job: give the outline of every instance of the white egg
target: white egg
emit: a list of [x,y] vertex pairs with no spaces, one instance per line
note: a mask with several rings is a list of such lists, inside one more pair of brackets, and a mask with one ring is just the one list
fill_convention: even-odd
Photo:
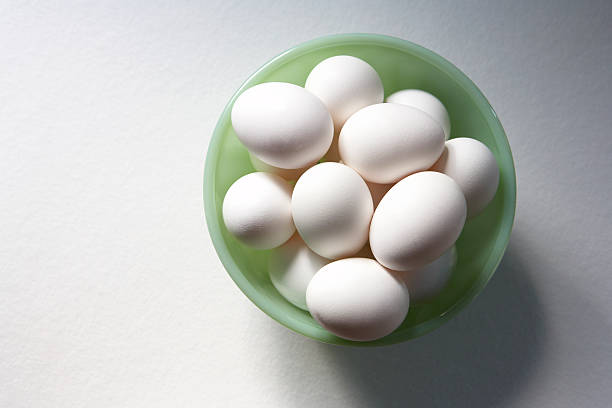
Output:
[[329,58],[319,63],[310,73],[305,84],[305,88],[320,98],[327,107],[332,116],[335,128],[339,130],[350,115],[362,108],[369,105],[383,102],[384,94],[383,84],[377,72],[367,62],[355,57],[342,55]]
[[455,246],[452,247],[446,251],[438,258],[432,262],[420,268],[404,272],[402,276],[410,294],[410,300],[412,304],[423,302],[431,299],[440,293],[444,288],[448,282],[457,259]]
[[459,186],[449,177],[440,173],[427,171],[410,175],[393,186],[382,199],[373,215],[369,237],[371,249],[377,261],[388,268],[399,271],[404,271],[417,268],[433,261],[454,244],[461,232],[466,218],[466,202]]
[[327,162],[316,165],[305,172],[298,180],[294,188],[292,199],[292,212],[296,228],[305,242],[312,250],[320,255],[330,259],[336,259],[349,256],[360,250],[368,240],[368,231],[373,209],[372,199],[366,183],[354,170],[342,164],[333,162]]
[[339,152],[344,163],[354,169],[367,181],[382,184],[392,183],[412,173],[428,169],[438,159],[444,148],[444,133],[441,126],[430,116],[418,109],[398,104],[382,103],[363,108],[350,117],[342,128],[339,138]]
[[386,102],[400,104],[413,107],[421,110],[433,117],[443,128],[446,141],[450,136],[451,124],[449,115],[444,105],[433,95],[420,89],[408,89],[404,90],[398,91],[387,97]]
[[499,169],[495,157],[488,147],[476,139],[468,138],[456,138],[446,142],[444,151],[431,170],[443,173],[451,177],[459,184],[466,198],[468,213],[468,219],[480,213],[494,197],[499,183]]
[[270,165],[286,169],[295,169],[304,167],[319,160],[329,148],[333,137],[333,123],[329,113],[321,100],[303,88],[290,83],[270,82],[260,84],[246,90],[236,99],[231,114],[232,125],[239,139],[257,158]]
[[377,207],[383,197],[390,189],[395,184],[379,184],[370,182],[366,182],[372,196],[374,209]]
[[295,169],[285,169],[272,166],[262,161],[255,156],[251,153],[249,153],[249,157],[254,169],[260,172],[265,172],[275,174],[289,181],[293,181],[298,179],[311,165],[303,168]]
[[291,200],[292,188],[286,181],[277,175],[261,172],[256,172],[245,175],[232,184],[225,195],[222,212],[225,225],[229,232],[246,245],[259,249],[269,249],[280,245],[289,239],[295,231],[291,213]]
[[329,331],[342,338],[358,341],[369,341],[383,337],[392,332],[404,321],[409,308],[409,292],[401,279],[396,273],[386,269],[372,259],[360,258],[348,258],[333,262],[323,267],[312,279],[307,289],[306,298],[308,308],[313,318]]
[[331,261],[318,255],[308,248],[297,233],[291,239],[281,246],[272,250],[270,254],[269,263],[269,272],[270,278],[274,286],[284,298],[294,305],[304,310],[308,310],[305,297],[307,288],[310,281],[317,271]]

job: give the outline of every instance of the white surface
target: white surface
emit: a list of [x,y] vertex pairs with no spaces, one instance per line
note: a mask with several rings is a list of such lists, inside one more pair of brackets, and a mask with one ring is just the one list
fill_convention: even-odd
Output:
[[[612,153],[612,2],[508,2],[495,6],[486,2],[384,2],[372,9],[357,1],[319,2],[319,6],[285,2],[225,2],[68,3],[39,2],[0,4],[0,407],[206,407],[229,406],[312,407],[431,406],[608,407],[612,398],[612,280],[611,273],[612,221],[611,161]],[[409,39],[432,49],[452,61],[478,84],[496,109],[509,136],[516,160],[519,189],[517,218],[510,248],[491,284],[466,310],[439,330],[413,342],[385,348],[364,350],[325,346],[292,333],[263,314],[244,297],[224,271],[213,250],[203,220],[201,185],[204,156],[212,129],[227,100],[247,76],[268,59],[295,44],[323,34],[354,31],[387,33]]]

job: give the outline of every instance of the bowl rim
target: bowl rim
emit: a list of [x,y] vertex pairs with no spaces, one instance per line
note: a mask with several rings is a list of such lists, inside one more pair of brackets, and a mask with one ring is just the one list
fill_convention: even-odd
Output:
[[[453,64],[433,51],[404,39],[381,34],[363,33],[349,33],[322,36],[294,46],[270,59],[246,79],[232,96],[224,108],[218,120],[210,140],[205,161],[203,183],[203,197],[206,222],[211,240],[221,262],[231,278],[248,299],[267,315],[292,331],[322,342],[342,345],[363,346],[375,346],[395,344],[419,337],[441,326],[472,302],[487,284],[494,274],[502,259],[509,242],[516,212],[516,176],[512,152],[506,134],[496,113],[480,89],[460,70]],[[411,327],[409,331],[396,332],[372,342],[352,342],[332,335],[321,337],[315,335],[300,323],[288,318],[277,310],[245,277],[233,259],[222,237],[221,226],[215,205],[215,172],[219,159],[219,152],[222,145],[222,130],[230,117],[231,109],[236,99],[257,77],[266,75],[269,71],[277,68],[278,63],[318,49],[339,45],[356,43],[369,43],[408,52],[430,63],[457,82],[483,114],[494,138],[506,148],[510,157],[503,175],[506,179],[504,206],[512,209],[511,216],[503,218],[493,248],[483,268],[488,272],[483,275],[448,309],[436,317]]]

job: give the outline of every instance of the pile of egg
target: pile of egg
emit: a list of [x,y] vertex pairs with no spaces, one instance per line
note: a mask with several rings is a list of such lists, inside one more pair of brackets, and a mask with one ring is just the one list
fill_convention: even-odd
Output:
[[263,83],[246,90],[236,100],[231,113],[232,124],[238,138],[248,148],[255,172],[241,177],[228,190],[223,203],[223,217],[227,230],[244,244],[262,250],[271,249],[269,271],[271,281],[281,295],[295,306],[308,311],[324,328],[342,338],[358,341],[374,340],[393,332],[406,317],[410,303],[425,302],[438,294],[448,281],[456,261],[455,244],[467,219],[480,213],[495,196],[499,178],[498,166],[492,152],[478,140],[464,137],[449,139],[451,129],[449,116],[443,104],[433,95],[417,89],[400,90],[385,99],[382,81],[374,68],[361,59],[343,55],[321,61],[310,73],[304,87],[282,82]]

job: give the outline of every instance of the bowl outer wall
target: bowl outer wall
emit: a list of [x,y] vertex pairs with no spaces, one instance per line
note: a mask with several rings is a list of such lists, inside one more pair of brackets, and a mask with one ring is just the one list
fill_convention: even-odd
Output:
[[[516,206],[516,179],[511,150],[501,124],[495,112],[483,94],[470,79],[451,63],[433,52],[406,40],[377,34],[340,34],[318,38],[296,46],[282,53],[265,64],[244,82],[225,107],[212,136],[207,154],[204,175],[204,201],[207,224],[212,241],[220,259],[230,276],[248,298],[265,313],[283,325],[301,334],[323,342],[345,345],[372,346],[399,343],[422,335],[440,326],[468,304],[480,293],[492,276],[502,258],[510,238]],[[462,94],[460,99],[472,104],[484,120],[481,128],[488,130],[487,145],[493,150],[500,168],[500,186],[492,204],[484,213],[468,223],[458,242],[459,262],[448,287],[463,285],[460,296],[442,293],[438,307],[427,305],[412,306],[406,321],[394,332],[384,338],[369,342],[355,342],[342,339],[321,328],[307,312],[302,311],[283,301],[266,278],[265,267],[268,253],[258,253],[240,245],[229,236],[223,224],[219,203],[224,192],[217,191],[221,184],[217,178],[227,133],[231,131],[230,115],[234,100],[246,89],[261,82],[296,59],[311,55],[314,60],[323,60],[319,53],[328,53],[346,49],[348,54],[358,54],[361,47],[370,49],[405,54],[416,61],[440,72],[435,75],[446,75]],[[493,239],[486,241],[487,254],[477,250],[484,245],[474,245],[483,229],[487,230]],[[412,87],[428,90],[436,95],[435,84],[425,82],[419,85],[418,78],[413,78]],[[253,170],[246,156],[246,163],[236,163],[236,173],[245,174]],[[479,138],[479,135],[462,135],[452,131],[461,120],[453,117],[453,109],[449,109],[452,121],[451,137],[468,136]],[[397,90],[397,81],[389,81],[382,75],[385,86],[385,96]],[[244,260],[237,257],[236,250],[253,265],[253,271],[244,272]],[[398,77],[406,78],[411,74],[398,68]],[[464,282],[460,276],[474,274]],[[487,227],[495,222],[494,234]],[[455,117],[462,117],[459,105]],[[305,70],[306,74],[315,65],[316,61]],[[373,61],[363,58],[377,68]],[[465,255],[462,263],[462,251]]]

